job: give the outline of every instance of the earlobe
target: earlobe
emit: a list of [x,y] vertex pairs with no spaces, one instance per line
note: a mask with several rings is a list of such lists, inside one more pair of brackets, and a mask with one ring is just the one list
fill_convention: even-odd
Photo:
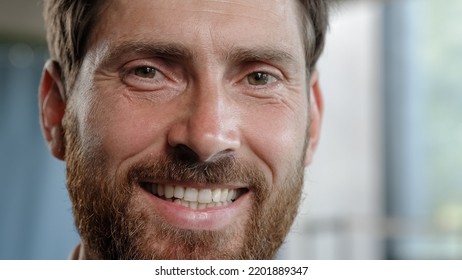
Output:
[[60,68],[57,62],[49,60],[46,63],[43,70],[39,93],[39,98],[40,120],[43,134],[51,153],[58,159],[64,160],[65,151],[64,142],[64,131],[62,125],[62,121],[64,116],[66,105],[64,87],[61,78],[61,73]]
[[308,134],[309,140],[306,153],[304,163],[306,167],[311,164],[314,154],[319,142],[323,110],[323,106],[322,92],[319,83],[319,75],[317,71],[314,71],[311,76],[310,81],[310,99],[309,118],[310,124],[309,122]]

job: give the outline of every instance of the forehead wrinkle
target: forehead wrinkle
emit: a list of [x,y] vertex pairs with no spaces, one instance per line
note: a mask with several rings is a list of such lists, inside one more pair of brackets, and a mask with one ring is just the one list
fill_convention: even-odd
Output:
[[[206,9],[208,10],[190,10],[191,12],[195,12],[200,13],[204,12],[208,13],[222,16],[239,17],[243,18],[256,19],[256,20],[268,22],[273,23],[278,22],[276,18],[273,18],[273,20],[271,20],[271,17],[264,18],[256,16],[240,14],[241,13],[231,13],[222,11],[218,11],[210,9]],[[274,17],[276,17],[275,13],[274,15],[273,13]]]
[[[269,22],[279,22],[281,17],[286,17],[285,14],[287,14],[287,9],[285,3],[279,6],[278,13],[272,9],[261,9],[265,7],[256,7],[250,4],[233,1],[227,0],[206,0],[201,2],[204,3],[203,9],[199,8],[195,9],[189,9],[189,11],[194,12],[207,12],[213,14],[229,16],[238,17],[242,17],[264,21]],[[224,10],[220,8],[225,4],[237,6],[248,11],[254,11],[257,9],[261,12],[265,14],[265,17],[253,15],[256,13],[252,13],[252,15],[246,15],[243,11],[239,12],[231,13]],[[274,5],[271,6],[274,7]]]

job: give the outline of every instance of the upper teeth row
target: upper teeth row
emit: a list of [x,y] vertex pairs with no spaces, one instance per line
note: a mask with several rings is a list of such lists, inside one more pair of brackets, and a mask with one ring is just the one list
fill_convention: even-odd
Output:
[[169,199],[174,197],[180,199],[191,202],[205,203],[218,202],[230,202],[236,199],[238,195],[237,190],[233,189],[200,189],[188,187],[169,185],[151,184],[151,193],[160,197],[165,196],[165,198]]

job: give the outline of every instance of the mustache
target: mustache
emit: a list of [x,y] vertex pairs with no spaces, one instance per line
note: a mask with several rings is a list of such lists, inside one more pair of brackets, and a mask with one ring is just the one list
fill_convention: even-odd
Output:
[[197,162],[183,161],[174,157],[166,157],[154,160],[147,158],[136,163],[130,167],[127,173],[128,181],[131,184],[142,181],[149,181],[153,182],[166,181],[191,182],[203,184],[216,184],[239,183],[243,183],[251,187],[261,186],[265,184],[265,178],[262,172],[254,165],[238,160],[232,156],[227,156],[210,162]]

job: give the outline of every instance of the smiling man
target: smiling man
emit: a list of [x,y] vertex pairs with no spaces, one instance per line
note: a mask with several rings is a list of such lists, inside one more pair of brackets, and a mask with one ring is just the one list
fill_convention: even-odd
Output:
[[322,103],[315,66],[323,47],[327,20],[327,0],[230,0],[226,1],[178,0],[115,0],[111,1],[49,0],[45,2],[45,18],[51,59],[45,65],[40,90],[41,124],[52,155],[66,161],[67,180],[76,226],[81,236],[81,242],[71,257],[83,259],[271,259],[284,240],[296,215],[302,190],[304,168],[310,164],[319,137]]

